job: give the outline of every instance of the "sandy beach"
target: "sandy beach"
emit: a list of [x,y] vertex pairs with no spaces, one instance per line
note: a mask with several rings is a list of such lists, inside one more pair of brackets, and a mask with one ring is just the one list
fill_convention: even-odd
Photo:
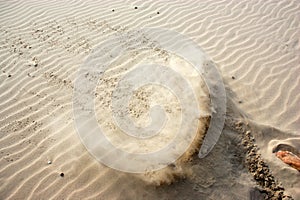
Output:
[[[277,0],[248,0],[128,1],[115,0],[87,1],[13,1],[0,1],[0,156],[0,199],[175,199],[300,199],[300,176],[297,164],[300,154],[300,0],[283,1]],[[76,120],[76,101],[74,93],[79,89],[85,89],[85,84],[76,84],[79,73],[92,57],[107,67],[101,81],[93,93],[95,100],[95,118],[113,145],[125,152],[139,152],[145,154],[167,145],[170,138],[174,138],[174,131],[182,131],[177,120],[187,122],[179,115],[184,112],[183,105],[196,106],[201,111],[198,117],[191,119],[186,130],[196,134],[192,144],[178,161],[157,172],[128,173],[113,169],[97,160],[97,155],[88,149]],[[220,137],[211,152],[201,160],[197,155],[214,114],[219,115],[218,105],[212,105],[213,97],[207,81],[193,70],[188,71],[189,65],[184,58],[156,46],[159,40],[149,40],[141,30],[150,26],[159,30],[171,30],[193,41],[204,52],[203,57],[218,69],[226,95],[226,112],[223,117],[225,121]],[[158,76],[174,85],[180,80],[195,90],[196,105],[179,100],[182,96],[191,99],[185,86],[168,92],[168,87],[150,86],[136,91],[129,103],[130,117],[136,119],[135,124],[151,124],[150,115],[154,124],[162,124],[164,128],[159,138],[145,142],[122,136],[123,129],[118,129],[117,119],[110,115],[111,110],[121,104],[112,105],[111,98],[119,99],[126,95],[117,95],[115,88],[123,77],[138,64],[149,62],[150,60],[167,67]],[[152,104],[161,104],[167,115],[148,114]],[[172,45],[185,48],[176,37],[165,38]],[[123,52],[119,48],[135,48],[136,44],[141,51]],[[86,73],[87,80],[98,81],[99,77]],[[146,78],[135,77],[136,82],[143,81],[153,73],[146,71]],[[168,76],[168,70],[179,71],[177,75]],[[113,157],[108,161],[113,162],[123,158]],[[143,45],[149,45],[151,50],[144,51]],[[85,128],[86,134],[93,132],[92,128]],[[160,116],[166,116],[167,121],[163,123]],[[139,135],[139,129],[133,129]],[[176,91],[182,93],[174,95]],[[120,41],[113,38],[119,37]]]

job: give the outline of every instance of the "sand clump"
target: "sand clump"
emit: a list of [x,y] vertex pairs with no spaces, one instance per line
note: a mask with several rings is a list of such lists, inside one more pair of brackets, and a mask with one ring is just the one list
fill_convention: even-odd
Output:
[[262,195],[266,199],[294,199],[290,196],[285,194],[285,190],[281,183],[277,181],[270,170],[268,165],[262,158],[259,152],[259,149],[255,142],[255,139],[251,132],[251,130],[246,122],[240,121],[232,121],[231,124],[236,130],[242,134],[242,138],[241,143],[245,151],[245,159],[244,161],[246,166],[256,182],[260,186],[259,190]]

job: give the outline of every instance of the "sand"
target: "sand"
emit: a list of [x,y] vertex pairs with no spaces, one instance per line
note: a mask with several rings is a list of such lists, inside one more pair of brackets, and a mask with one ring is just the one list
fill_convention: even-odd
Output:
[[[147,1],[104,1],[0,1],[0,60],[1,64],[0,79],[0,199],[258,199],[271,198],[300,199],[300,177],[298,171],[281,161],[275,154],[277,150],[286,150],[294,153],[300,151],[300,83],[299,79],[300,69],[300,4],[298,0],[284,1],[271,0],[239,1]],[[114,34],[121,34],[144,27],[157,27],[176,31],[197,43],[215,64],[221,73],[226,90],[227,106],[224,129],[216,145],[209,155],[199,160],[196,154],[190,155],[188,160],[176,165],[169,166],[168,170],[155,174],[155,181],[151,180],[151,174],[138,175],[121,172],[112,169],[100,163],[88,152],[78,136],[73,113],[73,92],[77,71],[94,49]],[[134,56],[127,56],[118,62],[129,64]],[[108,49],[114,49],[112,44]]]

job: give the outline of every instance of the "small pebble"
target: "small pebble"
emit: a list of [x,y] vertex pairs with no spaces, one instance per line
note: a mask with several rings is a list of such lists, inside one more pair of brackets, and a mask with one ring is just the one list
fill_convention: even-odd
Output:
[[113,8],[112,12],[116,11],[114,10]]
[[235,76],[232,76],[233,81],[235,78]]
[[243,102],[241,100],[237,102],[241,104]]
[[64,177],[64,173],[60,173],[60,176],[63,177]]
[[49,160],[47,163],[50,164],[52,164],[52,161]]
[[11,77],[11,75],[8,75],[8,77]]
[[157,14],[160,14],[160,12],[157,12]]
[[138,7],[133,8],[136,9],[138,9]]

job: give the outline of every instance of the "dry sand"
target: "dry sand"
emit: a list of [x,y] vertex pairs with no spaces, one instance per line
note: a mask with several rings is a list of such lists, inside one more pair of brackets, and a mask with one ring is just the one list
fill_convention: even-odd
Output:
[[[300,199],[300,173],[278,159],[273,152],[279,144],[286,144],[283,150],[300,151],[300,42],[300,4],[299,0],[283,1],[276,0],[208,1],[98,1],[0,1],[0,67],[0,155],[0,199],[236,199],[291,198],[283,195],[289,195],[296,199]],[[158,27],[174,30],[191,38],[206,52],[217,65],[221,73],[226,87],[227,103],[226,123],[220,139],[211,153],[200,161],[195,154],[193,160],[183,166],[187,172],[174,181],[172,174],[162,178],[174,182],[169,185],[155,186],[147,183],[139,176],[115,171],[97,162],[87,151],[77,135],[73,119],[72,103],[73,85],[77,70],[93,49],[111,35],[143,27]]]

